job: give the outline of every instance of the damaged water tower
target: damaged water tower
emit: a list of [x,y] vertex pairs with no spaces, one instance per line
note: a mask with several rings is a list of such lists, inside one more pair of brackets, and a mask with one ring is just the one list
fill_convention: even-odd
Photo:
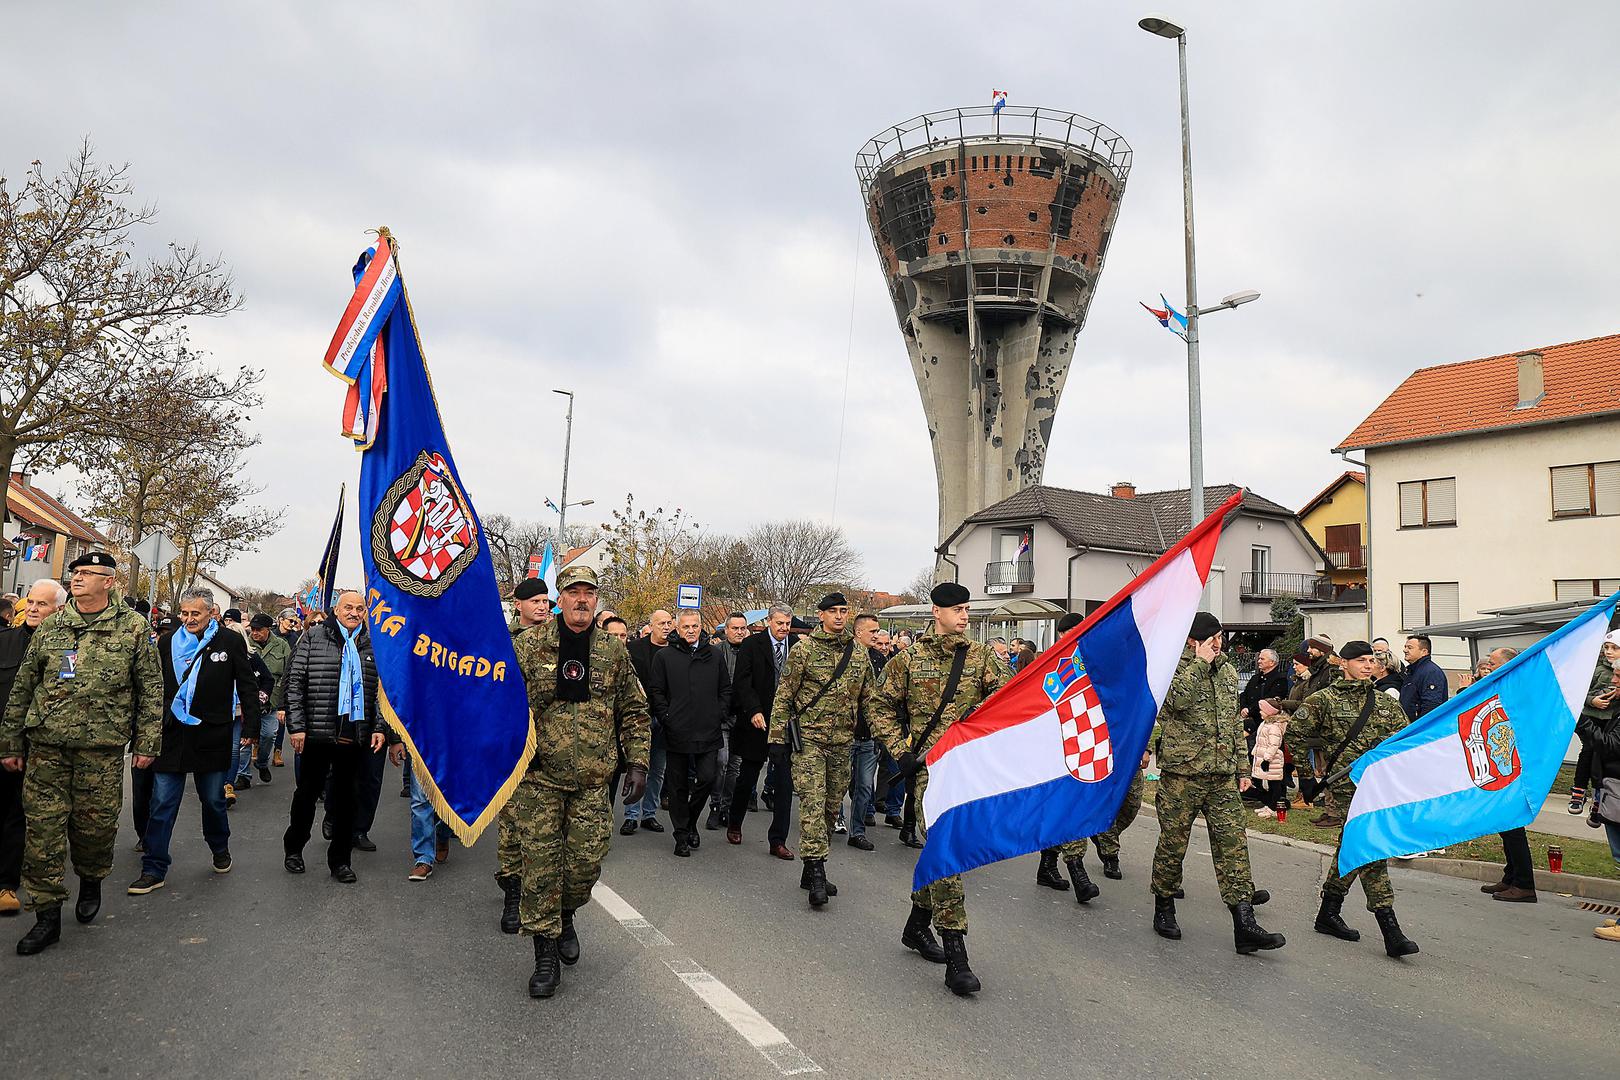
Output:
[[858,154],[856,166],[869,224],[926,413],[937,473],[940,542],[970,514],[1041,481],[1055,413],[1074,354],[1075,342],[1098,280],[1130,168],[1132,152],[1121,136],[1100,123],[1072,113],[1033,108],[983,107],[929,113],[875,135]]

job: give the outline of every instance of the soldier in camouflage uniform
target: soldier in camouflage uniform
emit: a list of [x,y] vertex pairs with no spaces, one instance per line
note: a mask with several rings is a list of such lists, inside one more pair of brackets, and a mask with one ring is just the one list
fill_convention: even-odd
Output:
[[1267,932],[1255,921],[1253,905],[1270,897],[1257,895],[1251,876],[1245,816],[1239,793],[1251,785],[1245,734],[1238,713],[1236,668],[1222,650],[1222,626],[1210,612],[1200,612],[1194,618],[1183,654],[1160,711],[1157,753],[1160,771],[1156,800],[1160,831],[1152,868],[1151,890],[1155,897],[1154,931],[1174,941],[1182,936],[1175,918],[1174,898],[1181,889],[1183,865],[1193,822],[1201,811],[1205,817],[1220,894],[1233,914],[1235,948],[1240,954],[1283,947],[1284,936]]
[[[922,758],[955,721],[984,701],[1011,677],[991,647],[967,638],[969,592],[961,585],[949,581],[932,590],[934,629],[889,661],[865,712],[869,727],[900,765],[899,781],[914,774],[916,799],[923,804],[928,780]],[[981,988],[970,967],[964,941],[967,925],[961,876],[952,874],[912,894],[912,908],[901,942],[932,962],[946,964],[945,983],[953,992],[964,996]],[[944,700],[947,680],[958,651],[964,656],[959,683],[949,700]],[[930,922],[940,930],[944,948],[932,937]],[[926,839],[924,824],[919,819],[917,832]]]
[[161,672],[146,620],[124,604],[112,586],[117,563],[107,552],[91,552],[70,563],[72,602],[42,622],[30,641],[0,722],[0,767],[24,773],[23,797],[26,831],[22,880],[37,923],[17,945],[19,956],[37,953],[60,939],[61,906],[67,897],[63,868],[70,839],[72,864],[81,881],[75,915],[80,924],[92,921],[100,909],[101,881],[111,871],[122,795],[123,746],[131,742],[135,768],[149,768],[161,748],[163,695]]
[[[850,607],[842,593],[831,593],[818,602],[821,626],[789,651],[773,705],[767,738],[773,752],[790,749],[793,789],[800,799],[800,857],[803,861],[800,886],[808,891],[811,907],[822,908],[837,891],[826,879],[829,837],[851,779],[851,754],[858,711],[876,681],[866,649],[857,643],[847,625]],[[801,746],[794,750],[787,730],[795,725]]]
[[[1334,774],[1410,722],[1398,701],[1376,690],[1371,678],[1373,663],[1371,646],[1363,641],[1351,641],[1340,650],[1342,674],[1332,685],[1307,697],[1289,720],[1284,739],[1291,749],[1307,742],[1325,747],[1325,753],[1336,756],[1327,765]],[[1322,900],[1314,927],[1317,932],[1355,942],[1361,935],[1345,923],[1340,912],[1352,880],[1360,877],[1368,909],[1376,917],[1389,956],[1398,957],[1417,953],[1420,948],[1403,934],[1393,910],[1394,895],[1384,859],[1339,875],[1337,850],[1322,892]],[[1336,806],[1348,810],[1356,787],[1346,776],[1330,785]],[[1368,718],[1350,738],[1365,709]]]
[[[495,879],[503,894],[503,908],[500,924],[501,933],[517,934],[521,926],[521,848],[515,822],[515,799],[511,799],[497,815],[497,867]],[[538,577],[524,579],[513,591],[515,615],[509,627],[514,639],[529,629],[553,620],[546,582]]]
[[514,642],[518,665],[526,681],[536,737],[536,751],[511,803],[521,852],[520,922],[522,934],[533,936],[536,965],[528,987],[532,997],[551,997],[561,983],[561,964],[576,964],[581,953],[573,922],[575,910],[587,902],[609,845],[613,819],[606,786],[621,756],[627,765],[623,796],[632,803],[644,793],[650,744],[650,722],[646,698],[623,643],[594,627],[598,580],[593,569],[578,565],[564,568],[558,580],[563,616],[519,635]]

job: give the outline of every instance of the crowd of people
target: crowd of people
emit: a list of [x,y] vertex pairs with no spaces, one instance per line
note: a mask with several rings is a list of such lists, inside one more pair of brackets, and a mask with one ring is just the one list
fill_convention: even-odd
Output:
[[[549,998],[583,953],[573,914],[588,901],[610,843],[618,798],[620,837],[669,832],[673,857],[692,859],[710,832],[740,846],[752,812],[762,815],[770,857],[801,864],[798,885],[815,911],[839,895],[828,874],[835,844],[870,853],[879,820],[915,849],[927,840],[916,809],[927,788],[926,755],[951,726],[1037,657],[1031,641],[969,638],[967,591],[953,582],[932,590],[932,626],[919,635],[891,631],[836,592],[821,597],[811,622],[776,604],[757,623],[734,611],[708,625],[698,610],[656,611],[638,628],[600,604],[594,570],[572,565],[560,574],[555,597],[537,577],[513,590],[511,632],[536,728],[537,751],[499,817],[495,879],[502,897],[500,931],[534,939],[530,995]],[[69,861],[79,881],[73,915],[82,924],[98,917],[122,807],[126,753],[141,874],[125,890],[136,897],[161,889],[170,870],[173,827],[188,784],[196,794],[214,874],[231,872],[231,807],[291,762],[295,788],[282,841],[284,870],[302,875],[318,809],[330,877],[354,885],[353,851],[368,851],[388,761],[402,767],[411,820],[408,882],[425,883],[449,856],[451,833],[439,819],[397,733],[381,720],[366,604],[359,592],[340,592],[328,613],[243,616],[200,587],[183,592],[172,615],[121,599],[112,555],[95,551],[72,562],[69,587],[36,581],[0,632],[0,915],[17,914],[20,890],[36,920],[16,948],[28,956],[59,942]],[[1088,903],[1102,893],[1084,865],[1093,844],[1105,879],[1121,880],[1120,835],[1133,824],[1151,774],[1160,831],[1149,874],[1155,933],[1179,940],[1176,910],[1192,822],[1204,815],[1219,892],[1232,913],[1235,949],[1242,954],[1284,947],[1285,937],[1260,926],[1254,913],[1271,895],[1253,883],[1245,828],[1249,814],[1279,818],[1307,808],[1325,828],[1341,824],[1355,787],[1340,767],[1448,699],[1448,682],[1425,637],[1407,637],[1398,659],[1386,639],[1338,644],[1318,634],[1288,659],[1264,648],[1243,688],[1218,619],[1198,613],[1150,742],[1111,829],[1040,852],[1035,881]],[[1620,630],[1608,636],[1577,728],[1584,746],[1569,807],[1603,825],[1620,866]],[[945,986],[961,996],[981,989],[966,954],[967,913],[961,878],[952,875],[913,894],[900,943],[943,969]],[[1357,877],[1392,958],[1420,951],[1397,922],[1389,874],[1381,861],[1323,882],[1314,930],[1349,942],[1359,939],[1342,906]],[[1524,829],[1505,834],[1503,880],[1484,887],[1497,901],[1536,902],[1535,879]],[[1514,653],[1500,648],[1473,675],[1485,680]],[[796,816],[798,851],[787,846]]]

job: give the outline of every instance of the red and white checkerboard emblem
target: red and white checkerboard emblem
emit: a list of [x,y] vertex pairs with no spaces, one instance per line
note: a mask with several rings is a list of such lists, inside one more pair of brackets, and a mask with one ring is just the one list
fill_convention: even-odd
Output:
[[477,555],[476,524],[451,469],[440,453],[422,452],[411,468],[396,480],[380,504],[373,532],[373,553],[383,574],[396,586],[418,596],[439,596]]
[[1068,693],[1054,705],[1061,724],[1065,762],[1070,774],[1082,782],[1095,783],[1105,779],[1113,772],[1113,753],[1107,725],[1095,689],[1084,671],[1067,688]]

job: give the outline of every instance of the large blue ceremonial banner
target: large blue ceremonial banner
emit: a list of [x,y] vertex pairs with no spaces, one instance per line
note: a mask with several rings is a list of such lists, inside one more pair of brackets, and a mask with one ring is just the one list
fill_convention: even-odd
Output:
[[466,844],[472,844],[517,787],[535,747],[524,682],[518,669],[481,523],[457,473],[434,398],[410,304],[401,284],[402,303],[394,304],[377,338],[386,362],[386,379],[373,439],[362,455],[359,509],[369,628],[381,686],[379,700],[383,717],[409,747],[413,766],[440,817]]

